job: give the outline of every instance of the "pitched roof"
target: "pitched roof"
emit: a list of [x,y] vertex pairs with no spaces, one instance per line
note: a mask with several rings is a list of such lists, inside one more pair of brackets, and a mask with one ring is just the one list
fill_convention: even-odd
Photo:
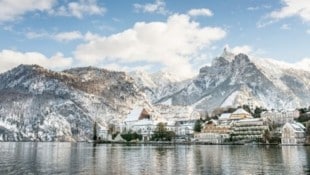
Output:
[[244,114],[249,115],[251,114],[249,113],[242,108],[237,109],[235,112],[231,113],[234,115]]
[[232,113],[222,113],[220,117],[219,116],[219,120],[228,120],[230,118],[231,114]]
[[140,115],[143,109],[142,107],[134,107],[131,112],[127,115],[127,118],[123,121],[126,122],[135,121],[139,120]]
[[150,115],[143,107],[143,109],[139,117],[139,120],[146,119],[150,119]]
[[295,133],[296,132],[304,132],[305,127],[301,124],[299,123],[286,123],[283,127],[282,129],[286,127],[289,127],[293,129]]

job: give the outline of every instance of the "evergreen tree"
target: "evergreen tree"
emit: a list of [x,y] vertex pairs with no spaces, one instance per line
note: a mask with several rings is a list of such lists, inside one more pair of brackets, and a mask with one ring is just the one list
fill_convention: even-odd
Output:
[[142,135],[135,133],[137,132],[132,133],[130,130],[128,133],[123,133],[122,132],[121,137],[128,142],[130,142],[132,140],[138,140],[136,139],[141,140],[142,140]]
[[268,111],[267,110],[260,107],[256,107],[254,111],[254,115],[253,113],[254,118],[260,118],[261,117],[261,113],[264,111]]
[[194,127],[194,131],[197,132],[201,132],[202,128],[202,124],[201,120],[197,120],[195,123]]
[[97,124],[95,121],[93,128],[93,140],[97,140]]

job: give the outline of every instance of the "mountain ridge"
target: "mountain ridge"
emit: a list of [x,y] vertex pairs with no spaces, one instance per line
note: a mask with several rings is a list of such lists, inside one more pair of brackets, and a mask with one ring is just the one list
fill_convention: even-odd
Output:
[[230,106],[234,107],[246,104],[253,108],[257,106],[278,109],[294,108],[310,105],[310,72],[303,69],[294,69],[294,66],[286,64],[277,64],[277,61],[260,59],[243,54],[234,55],[225,49],[223,54],[213,60],[211,65],[201,67],[198,75],[190,79],[180,81],[173,73],[161,72],[151,74],[141,71],[128,73],[108,70],[94,67],[78,67],[56,72],[49,70],[37,65],[20,65],[0,75],[0,141],[83,141],[91,139],[94,121],[107,129],[108,125],[117,125],[122,122],[130,111],[137,106],[147,108],[157,120],[160,115],[160,111],[170,109],[171,114],[162,113],[166,120],[180,114],[180,110],[189,114],[191,110],[210,113],[216,108]]
[[[259,62],[254,58],[250,58],[244,54],[235,55],[232,60],[232,55],[225,50],[223,54],[213,60],[211,66],[205,66],[201,68],[197,77],[189,84],[179,92],[172,95],[170,99],[173,105],[193,105],[199,110],[204,110],[205,107],[209,113],[214,109],[223,105],[227,99],[232,98],[231,95],[237,96],[235,99],[231,99],[232,103],[226,106],[237,106],[252,103],[251,105],[277,109],[286,108],[295,108],[303,105],[307,106],[309,105],[310,97],[307,93],[310,88],[310,73],[302,69],[295,69],[291,65],[288,69],[284,69],[282,65],[278,66],[274,64],[270,67],[268,62]],[[226,55],[230,56],[227,58],[222,56]],[[239,95],[235,93],[240,91]]]
[[[123,72],[111,72],[103,69],[93,68],[78,68],[67,70],[63,72],[55,72],[48,70],[36,65],[22,65],[0,75],[0,95],[1,99],[0,104],[0,131],[0,140],[11,141],[32,141],[36,140],[45,141],[84,141],[91,138],[93,125],[96,120],[101,126],[107,126],[108,124],[121,122],[134,105],[138,102],[143,106],[149,105],[142,95],[137,89],[131,78]],[[89,75],[88,79],[85,79],[84,75]]]

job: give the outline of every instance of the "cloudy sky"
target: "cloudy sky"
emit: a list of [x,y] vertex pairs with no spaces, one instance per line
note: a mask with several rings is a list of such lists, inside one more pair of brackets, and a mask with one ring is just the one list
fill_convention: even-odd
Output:
[[168,0],[80,0],[74,1],[66,0],[0,0],[0,73],[20,64],[38,64],[51,69],[56,70],[79,66],[95,66],[118,70],[130,71],[139,69],[143,69],[152,72],[160,70],[168,70],[176,73],[185,78],[198,72],[199,67],[211,62],[212,58],[221,54],[224,47],[229,47],[232,52],[242,52],[262,57],[266,57],[293,63],[310,57],[310,4],[309,0],[223,0],[180,0],[176,1]]

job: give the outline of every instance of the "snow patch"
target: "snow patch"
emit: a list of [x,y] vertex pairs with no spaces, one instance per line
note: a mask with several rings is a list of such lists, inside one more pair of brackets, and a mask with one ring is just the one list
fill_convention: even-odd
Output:
[[236,91],[234,92],[227,98],[226,99],[222,104],[221,107],[233,106],[235,102],[235,100],[237,96],[240,92],[241,91]]

